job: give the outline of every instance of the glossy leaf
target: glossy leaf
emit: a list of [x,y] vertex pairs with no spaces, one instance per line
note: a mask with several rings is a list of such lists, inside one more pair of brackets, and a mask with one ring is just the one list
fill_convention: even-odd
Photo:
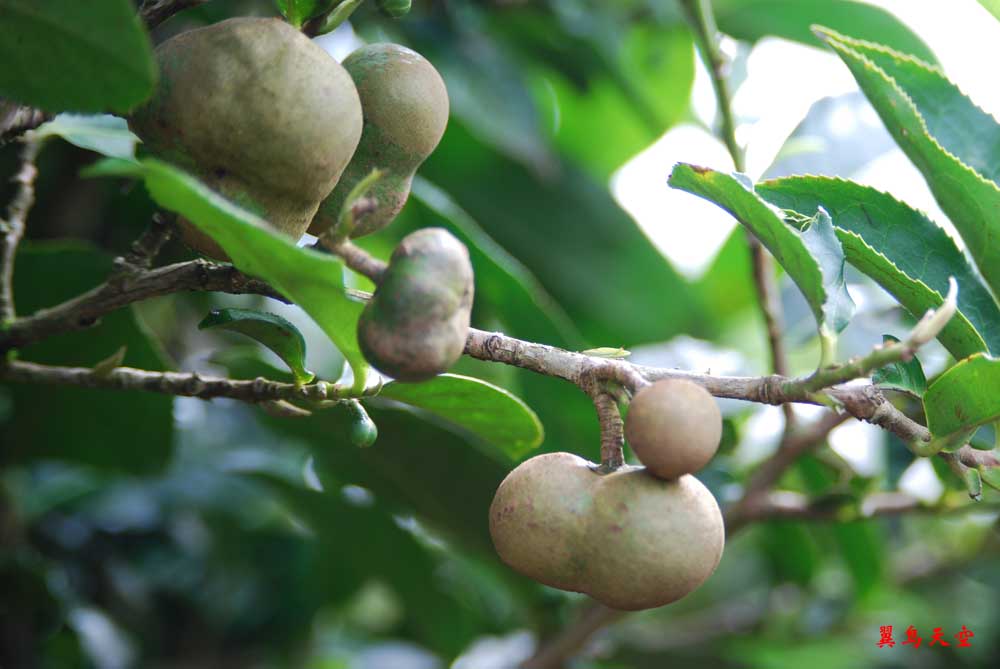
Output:
[[[416,635],[428,646],[444,654],[457,655],[476,634],[477,613],[467,606],[462,606],[436,574],[436,561],[430,551],[400,525],[380,505],[348,503],[337,486],[319,492],[297,487],[274,476],[260,474],[253,477],[271,489],[293,514],[313,532],[318,551],[315,578],[317,587],[342,588],[336,581],[353,582],[355,586],[364,579],[374,577],[384,580],[398,595],[417,623]],[[325,563],[340,565],[340,569],[327,571]]]
[[82,115],[63,113],[36,129],[35,136],[40,138],[58,136],[76,146],[99,153],[107,157],[128,159],[134,157],[136,144],[140,140],[129,130],[125,119],[109,115]]
[[[881,388],[905,392],[918,397],[922,397],[927,387],[927,381],[921,364],[918,358],[914,357],[910,360],[897,362],[877,370],[872,377],[872,383]],[[899,339],[886,333],[883,337],[883,343],[899,343]]]
[[937,378],[929,387],[924,396],[924,407],[928,428],[935,437],[945,438],[1000,419],[1000,359],[992,358],[984,354],[977,354],[959,362]]
[[199,324],[198,329],[217,329],[240,333],[253,339],[268,348],[284,361],[292,371],[297,383],[309,383],[316,376],[305,368],[306,342],[298,328],[285,318],[273,313],[248,309],[226,308],[211,311]]
[[292,25],[299,28],[306,20],[327,10],[334,4],[334,0],[276,0],[276,4],[280,12],[288,21]]
[[940,71],[910,57],[901,55],[879,45],[866,43],[829,31],[819,32],[847,65],[897,143],[923,174],[940,205],[959,231],[984,278],[995,294],[1000,291],[1000,220],[994,213],[1000,208],[1000,186],[990,179],[999,164],[1000,129],[992,118],[976,108]]
[[351,441],[352,416],[345,410],[334,409],[315,413],[312,417],[296,420],[258,416],[280,438],[295,437],[308,445],[315,459],[315,471],[326,489],[354,484],[368,489],[394,512],[413,515],[465,546],[492,557],[493,551],[488,531],[488,508],[497,487],[511,467],[487,455],[454,432],[429,422],[412,412],[370,405],[367,405],[378,425],[380,439],[372,448],[357,448]]
[[92,0],[86,3],[75,0],[0,0],[0,95],[47,111],[128,112],[152,94],[157,74],[150,41],[129,0]]
[[821,332],[836,333],[845,328],[853,312],[854,305],[847,291],[844,276],[844,256],[829,217],[821,210],[809,222],[801,233],[788,225],[779,211],[756,194],[743,175],[731,175],[682,163],[675,166],[669,180],[670,185],[702,197],[717,204],[728,211],[759,238],[799,287],[810,306]]
[[938,337],[957,359],[985,350],[1000,351],[1000,309],[974,269],[949,236],[922,213],[876,189],[839,178],[808,176],[795,176],[763,182],[756,186],[757,193],[776,206],[809,215],[821,206],[830,213],[848,261],[882,286],[918,319],[928,310],[939,307],[948,291],[948,279],[953,276],[959,285],[958,300],[959,312]]
[[[55,459],[84,464],[95,468],[145,475],[160,473],[170,459],[174,432],[172,409],[173,397],[154,393],[102,390],[30,384],[7,384],[0,389],[9,391],[13,409],[6,425],[0,417],[0,462],[5,464]],[[21,314],[29,314],[72,298],[106,280],[113,268],[111,256],[82,243],[26,242],[19,247],[14,278],[15,302]],[[19,350],[21,359],[39,363],[83,367],[98,365],[123,348],[127,349],[122,364],[154,371],[166,371],[164,361],[129,307],[105,315],[97,327],[52,337]]]
[[451,374],[444,374],[422,383],[416,384],[391,382],[384,387],[379,396],[397,401],[427,411],[452,424],[477,436],[509,460],[516,460],[539,445],[543,438],[542,425],[533,411],[521,400],[504,389],[479,379]]
[[355,389],[363,388],[367,374],[367,366],[358,346],[355,325],[363,307],[344,293],[342,264],[332,256],[296,246],[293,241],[269,229],[264,221],[219,196],[190,175],[161,161],[149,159],[136,163],[107,159],[90,170],[92,175],[117,175],[141,177],[154,200],[164,207],[180,214],[219,243],[240,270],[267,281],[310,315],[344,355],[354,372]]
[[1000,0],[979,0],[980,4],[995,17],[1000,21]]
[[629,34],[607,72],[602,72],[582,86],[556,71],[547,70],[540,73],[538,100],[540,105],[550,107],[545,115],[559,119],[554,123],[553,138],[561,151],[587,167],[598,178],[605,179],[629,159],[650,145],[669,128],[680,120],[687,109],[694,78],[694,49],[689,31],[683,27],[636,26]]
[[720,30],[739,39],[755,41],[768,36],[776,36],[814,46],[821,46],[821,42],[811,31],[811,26],[817,24],[848,32],[858,37],[886,44],[901,52],[913,54],[929,62],[936,62],[933,53],[918,36],[890,12],[868,3],[854,0],[714,0],[712,4]]

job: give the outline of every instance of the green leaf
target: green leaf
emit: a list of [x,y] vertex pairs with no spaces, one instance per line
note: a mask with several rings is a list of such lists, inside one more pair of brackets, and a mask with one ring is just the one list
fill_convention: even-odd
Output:
[[334,4],[339,2],[339,0],[275,0],[277,6],[282,15],[287,19],[290,24],[297,28],[299,28],[309,19],[329,11]]
[[980,475],[981,481],[987,485],[997,490],[1000,490],[1000,467],[989,467],[985,465],[980,465],[977,469]]
[[41,138],[57,136],[79,147],[99,153],[107,157],[129,159],[134,157],[136,144],[140,141],[129,129],[124,119],[109,115],[82,115],[63,113],[35,129],[35,136]]
[[296,246],[292,240],[271,230],[263,220],[219,196],[192,176],[168,164],[152,159],[134,163],[105,159],[88,171],[92,175],[117,175],[142,177],[152,197],[162,206],[180,214],[218,243],[241,271],[265,280],[309,314],[339,349],[354,371],[354,389],[364,388],[368,369],[357,342],[356,327],[363,305],[348,298],[344,290],[342,264],[332,256]]
[[1000,21],[1000,0],[979,0],[979,3],[996,18]]
[[[877,370],[872,377],[872,383],[881,388],[905,392],[918,397],[923,397],[927,387],[927,381],[921,364],[918,358],[914,357],[910,360],[897,362]],[[900,339],[888,334],[883,334],[883,343],[898,343]]]
[[669,180],[670,185],[702,197],[717,204],[728,211],[759,238],[802,291],[813,312],[822,336],[826,337],[840,332],[847,324],[853,312],[854,304],[847,292],[844,276],[844,254],[836,236],[829,216],[822,209],[809,221],[801,232],[787,225],[780,212],[757,195],[744,176],[724,174],[710,169],[679,163],[674,169]]
[[157,75],[151,44],[130,0],[92,0],[86,3],[75,0],[0,0],[0,64],[0,95],[47,111],[128,112],[152,94]]
[[[420,50],[440,72],[447,85],[452,117],[460,119],[476,136],[510,157],[534,170],[551,171],[553,167],[553,154],[543,136],[535,104],[525,81],[524,73],[503,44],[495,40],[487,33],[462,31],[446,43],[437,39]],[[467,11],[473,11],[472,6],[466,6]]]
[[[9,391],[13,409],[6,425],[0,417],[0,463],[5,464],[51,459],[66,460],[94,467],[139,475],[159,474],[170,460],[173,437],[173,398],[166,395],[133,391],[119,391],[25,384],[10,384],[0,388],[0,396]],[[28,314],[73,298],[107,279],[113,268],[111,257],[82,243],[26,242],[19,247],[14,280],[15,302],[21,314]],[[155,371],[167,370],[160,354],[129,307],[105,315],[97,327],[52,337],[19,350],[21,359],[47,364],[85,367],[98,365],[123,347],[128,351],[121,362],[130,366]]]
[[498,451],[506,460],[517,460],[544,440],[542,425],[533,411],[521,400],[504,389],[478,379],[451,374],[443,374],[423,383],[413,384],[392,382],[382,389],[380,396],[431,412],[446,421],[477,436]]
[[240,333],[257,341],[268,348],[284,361],[292,371],[297,383],[309,383],[316,376],[305,368],[306,342],[300,331],[288,320],[276,314],[250,309],[226,308],[211,311],[198,325],[199,329],[219,329]]
[[767,36],[776,36],[814,46],[822,46],[821,41],[810,31],[813,24],[828,26],[836,30],[849,32],[858,37],[886,44],[901,52],[915,55],[928,62],[936,62],[933,53],[918,36],[890,12],[867,3],[850,0],[714,0],[712,4],[720,30],[738,39],[756,41]]
[[454,657],[476,636],[481,614],[473,609],[470,603],[463,604],[438,573],[438,560],[414,535],[401,527],[377,502],[373,505],[353,505],[344,500],[339,486],[318,492],[297,487],[272,475],[258,474],[252,477],[274,491],[296,517],[314,532],[318,551],[315,567],[315,587],[336,591],[348,584],[363,582],[366,578],[375,577],[386,582],[401,599],[415,624],[417,637],[431,648]]
[[379,428],[379,441],[373,448],[358,448],[350,441],[353,419],[349,412],[336,409],[316,413],[311,417],[293,421],[259,414],[255,416],[280,438],[293,437],[307,443],[315,459],[315,471],[326,489],[354,483],[371,490],[379,501],[386,504],[396,512],[417,517],[483,555],[494,555],[486,520],[493,493],[511,467],[471,445],[468,440],[411,412],[368,404]]
[[558,119],[554,131],[554,140],[561,151],[586,166],[595,177],[606,180],[613,171],[651,144],[686,113],[694,78],[694,51],[690,32],[683,26],[635,25],[603,71],[597,73],[583,86],[553,69],[539,71],[536,97],[548,116]]
[[1000,419],[1000,359],[995,359],[983,354],[977,354],[959,362],[941,375],[930,385],[924,396],[924,408],[928,427],[935,438],[945,438]]
[[886,194],[870,187],[837,178],[810,176],[795,176],[758,183],[755,191],[774,205],[808,215],[821,207],[830,212],[848,262],[872,278],[897,299],[916,318],[941,305],[948,290],[948,279],[953,276],[959,285],[958,300],[959,312],[939,335],[940,340],[957,359],[988,349],[1000,353],[1000,309],[974,269],[949,236],[922,213]]
[[996,295],[1000,290],[1000,220],[994,213],[1000,208],[1000,187],[995,180],[1000,163],[1000,128],[993,119],[974,106],[938,69],[879,45],[861,42],[827,30],[818,32],[847,65],[897,143],[922,173],[940,205],[959,231],[985,280]]

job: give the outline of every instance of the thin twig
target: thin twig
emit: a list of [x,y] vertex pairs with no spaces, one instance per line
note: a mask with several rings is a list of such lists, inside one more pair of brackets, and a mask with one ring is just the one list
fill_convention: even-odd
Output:
[[928,504],[903,492],[886,492],[874,493],[859,500],[846,499],[842,502],[829,503],[823,499],[813,499],[801,493],[786,491],[775,491],[766,495],[754,509],[747,519],[747,523],[779,519],[796,519],[814,521],[848,522],[886,516],[892,516],[913,513],[931,513],[935,515],[997,509],[996,505],[965,503],[946,501],[935,504]]
[[320,382],[307,385],[299,385],[258,378],[251,380],[242,380],[205,376],[193,373],[157,372],[126,367],[119,367],[109,370],[96,370],[92,368],[55,366],[16,360],[0,363],[0,378],[6,381],[50,385],[64,385],[109,390],[144,391],[203,399],[226,398],[252,403],[298,400],[318,402],[356,397],[350,387]]
[[35,190],[34,186],[37,173],[36,161],[43,141],[29,137],[24,140],[24,145],[21,155],[21,166],[14,180],[19,184],[17,191],[10,205],[5,219],[0,219],[0,327],[13,320],[16,315],[13,291],[13,276],[16,252],[25,231],[27,217],[35,199]]
[[388,264],[375,258],[348,240],[335,240],[330,237],[324,236],[320,238],[319,243],[331,253],[340,257],[349,268],[367,277],[377,284],[379,284]]
[[118,270],[124,274],[133,276],[141,270],[149,270],[162,248],[172,237],[175,229],[171,221],[167,221],[161,213],[155,213],[149,226],[140,237],[133,242],[129,252],[115,261]]
[[745,170],[743,153],[736,140],[735,131],[735,120],[733,112],[731,96],[726,78],[726,62],[718,47],[718,32],[709,0],[682,0],[681,4],[694,30],[694,36],[699,51],[708,70],[716,97],[720,120],[720,133],[733,160],[735,169],[740,172]]
[[851,360],[846,363],[817,370],[813,375],[798,383],[802,390],[809,392],[815,392],[830,386],[867,376],[875,370],[896,362],[910,360],[920,348],[936,337],[947,324],[957,311],[957,284],[954,278],[949,277],[949,291],[942,305],[937,309],[930,309],[911,331],[906,340],[895,342],[890,341],[875,347],[869,354]]
[[753,514],[758,512],[763,497],[767,495],[767,491],[777,483],[785,472],[803,455],[823,443],[831,431],[848,419],[850,415],[829,412],[809,426],[785,431],[780,443],[774,453],[758,467],[750,477],[740,500],[726,511],[726,524],[727,535],[734,533],[753,518]]
[[185,291],[213,291],[237,294],[259,294],[285,301],[281,295],[265,283],[241,273],[231,265],[214,263],[201,259],[169,265],[143,272],[124,282],[112,281],[106,282],[68,301],[13,321],[0,334],[0,352],[32,343],[56,334],[88,328],[96,324],[101,317],[124,306],[150,298]]
[[[718,47],[718,32],[709,0],[682,0],[682,5],[694,30],[696,42],[710,76],[716,97],[720,121],[720,135],[731,157],[736,171],[741,172],[745,171],[745,156],[736,139],[734,114],[731,95],[726,76],[726,62]],[[745,233],[751,257],[753,279],[759,307],[764,320],[771,360],[771,370],[776,374],[785,376],[789,374],[787,355],[781,335],[783,328],[783,313],[775,279],[772,259],[763,245],[748,229]],[[791,404],[782,405],[787,429],[794,427],[795,415]]]
[[612,609],[596,603],[589,603],[581,612],[576,621],[562,630],[557,636],[540,647],[534,656],[521,665],[522,669],[554,669],[561,668],[583,648],[596,632],[624,616],[626,612]]
[[52,113],[22,105],[14,101],[0,98],[0,147],[21,136],[26,132],[36,128],[52,118]]

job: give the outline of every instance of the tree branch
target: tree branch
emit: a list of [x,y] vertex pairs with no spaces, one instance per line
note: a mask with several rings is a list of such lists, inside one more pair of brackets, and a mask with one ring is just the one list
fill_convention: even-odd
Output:
[[305,385],[273,381],[258,377],[252,380],[241,380],[204,376],[194,373],[156,372],[126,367],[117,367],[110,370],[97,370],[92,368],[55,366],[13,360],[0,365],[0,379],[7,381],[51,385],[65,385],[97,389],[153,392],[177,396],[196,397],[200,399],[227,398],[252,403],[258,403],[297,400],[311,402],[334,401],[356,397],[349,387],[321,382]]
[[162,248],[172,237],[175,230],[172,221],[166,221],[161,213],[154,213],[150,225],[140,237],[132,243],[129,253],[122,257],[115,259],[116,269],[121,273],[129,276],[133,276],[143,270],[149,270]]
[[827,387],[869,375],[873,371],[890,364],[911,359],[920,348],[936,337],[952,318],[957,310],[957,284],[954,278],[949,277],[949,291],[942,305],[937,309],[928,310],[911,332],[905,341],[889,342],[877,346],[868,355],[851,360],[844,364],[820,369],[799,384],[805,392],[815,392]]
[[829,412],[810,426],[797,429],[786,430],[774,454],[760,465],[751,476],[739,501],[727,510],[725,523],[727,534],[733,534],[753,519],[769,489],[774,486],[799,457],[814,449],[825,441],[830,432],[849,418],[849,414],[840,414]]
[[11,321],[16,317],[13,291],[13,274],[17,247],[24,234],[27,216],[34,202],[35,196],[34,182],[37,176],[36,160],[42,144],[41,140],[26,138],[21,155],[21,166],[14,180],[20,185],[8,209],[6,219],[0,219],[0,327]]
[[372,256],[362,249],[346,239],[338,240],[324,235],[319,241],[320,245],[334,255],[339,256],[350,269],[369,278],[377,285],[380,282],[388,264]]
[[73,299],[12,322],[0,334],[0,352],[32,343],[56,334],[88,328],[96,324],[101,317],[115,310],[141,300],[183,291],[213,291],[237,294],[259,294],[284,301],[288,301],[265,283],[243,274],[231,265],[219,264],[200,259],[170,265],[139,273],[122,281],[111,280]]

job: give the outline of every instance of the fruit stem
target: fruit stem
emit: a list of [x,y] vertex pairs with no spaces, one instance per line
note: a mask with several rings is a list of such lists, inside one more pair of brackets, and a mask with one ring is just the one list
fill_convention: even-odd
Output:
[[610,473],[619,469],[624,465],[624,457],[623,448],[624,440],[623,423],[618,405],[613,396],[602,390],[596,390],[592,395],[601,428],[601,465],[598,471],[602,473]]
[[[361,5],[364,0],[344,0],[328,14],[324,17],[317,17],[321,23],[314,19],[307,23],[304,32],[311,36],[318,36],[326,34],[334,30],[350,17],[357,8]],[[309,25],[314,23],[315,21],[316,25]]]
[[358,218],[370,213],[374,206],[364,206],[374,204],[370,201],[366,202],[368,192],[386,173],[378,169],[374,169],[356,184],[348,194],[340,211],[336,223],[326,232],[322,236],[329,239],[331,244],[335,246],[350,237]]

